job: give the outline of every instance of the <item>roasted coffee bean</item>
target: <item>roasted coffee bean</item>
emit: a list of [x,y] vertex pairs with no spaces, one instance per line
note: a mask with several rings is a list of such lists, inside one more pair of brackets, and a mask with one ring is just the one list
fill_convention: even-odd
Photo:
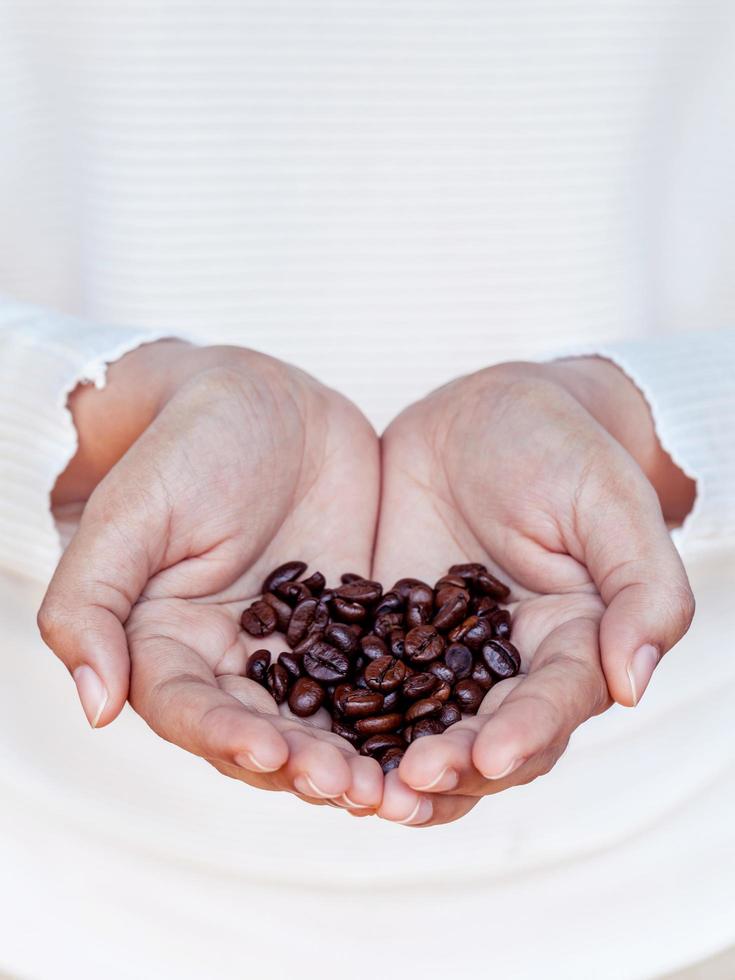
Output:
[[331,731],[346,740],[355,747],[359,747],[361,740],[361,736],[357,734],[354,730],[337,719],[333,719]]
[[376,605],[374,611],[376,616],[384,612],[402,612],[405,604],[403,599],[395,592],[390,591],[384,594]]
[[350,683],[341,683],[336,686],[332,695],[332,700],[335,707],[341,714],[344,714],[344,706],[348,697],[355,689]]
[[340,576],[340,580],[342,584],[349,584],[356,581],[362,580],[365,577],[357,573],[347,572],[349,573],[344,573]]
[[277,662],[284,666],[292,678],[299,678],[303,673],[303,659],[301,655],[291,652],[286,651],[281,653],[278,658]]
[[462,563],[451,566],[448,573],[449,575],[459,577],[466,581],[474,582],[479,574],[488,572],[485,564],[469,562],[471,563]]
[[390,748],[383,753],[379,758],[379,763],[384,774],[386,774],[399,766],[400,762],[404,754],[404,750],[397,748]]
[[446,702],[443,706],[439,716],[439,721],[444,725],[445,729],[461,720],[461,713],[457,705],[452,702]]
[[388,648],[382,639],[374,634],[370,634],[363,636],[360,640],[360,646],[364,655],[370,660],[375,660],[380,657],[384,657],[388,655]]
[[293,648],[293,652],[299,654],[303,654],[309,651],[316,643],[325,638],[324,633],[321,629],[312,629]]
[[244,630],[254,637],[264,637],[273,633],[277,625],[277,614],[271,605],[259,599],[241,614],[241,625]]
[[430,735],[441,734],[444,730],[444,726],[438,718],[434,717],[430,717],[420,719],[411,725],[411,737],[410,741],[414,741],[418,738]]
[[382,587],[380,583],[365,579],[359,579],[343,585],[335,591],[336,596],[365,605],[369,605],[377,601],[380,597],[382,593]]
[[371,689],[384,693],[388,693],[399,688],[406,676],[407,672],[406,666],[402,661],[389,656],[374,659],[367,665],[364,676],[367,684]]
[[362,689],[368,689],[368,685],[365,679],[365,675],[364,672],[357,676],[354,682],[354,687]]
[[359,718],[354,724],[355,730],[361,735],[368,736],[390,732],[393,732],[400,728],[403,723],[403,715],[397,712],[393,712],[372,717]]
[[445,642],[443,638],[433,626],[428,625],[416,626],[408,632],[405,639],[405,652],[408,659],[415,663],[427,663],[441,656],[444,650]]
[[510,639],[511,633],[511,617],[509,612],[504,609],[498,609],[489,616],[493,631],[493,638],[505,640]]
[[514,676],[519,672],[521,664],[521,657],[515,646],[509,640],[492,639],[482,647],[482,655],[487,666],[492,674],[499,679],[504,679]]
[[323,633],[329,622],[329,611],[326,605],[316,598],[310,598],[302,600],[294,607],[286,634],[287,641],[292,648],[308,635],[318,631]]
[[448,587],[463,589],[466,587],[464,579],[456,575],[447,574],[439,578],[436,582],[434,588],[435,592],[440,592],[443,588]]
[[402,729],[401,734],[408,745],[411,742],[413,737],[413,725],[409,724]]
[[444,661],[434,661],[429,667],[429,672],[435,675],[438,679],[451,685],[455,684],[456,678],[454,672],[448,667]]
[[449,645],[445,651],[444,660],[445,664],[452,670],[457,680],[463,679],[471,675],[473,664],[473,655],[470,649],[462,643],[456,642]]
[[399,580],[395,583],[390,591],[397,593],[404,602],[406,602],[411,589],[417,586],[429,587],[424,581],[414,578],[407,577]]
[[338,623],[331,623],[325,630],[323,636],[325,640],[345,654],[353,654],[358,648],[359,644],[358,637],[355,631],[346,624]]
[[435,698],[430,697],[416,701],[410,706],[406,712],[406,721],[413,722],[421,718],[439,715],[443,704]]
[[292,610],[288,603],[283,600],[273,593],[268,592],[263,595],[263,601],[267,603],[274,609],[277,619],[277,628],[280,632],[285,633],[292,614]]
[[322,686],[310,677],[300,677],[295,683],[288,696],[288,703],[291,710],[297,717],[310,717],[324,704],[325,692]]
[[475,681],[486,691],[492,687],[493,682],[493,678],[491,674],[483,660],[478,659],[473,665],[472,672],[470,676]]
[[399,735],[388,733],[384,734],[379,734],[368,737],[363,743],[360,749],[360,754],[371,756],[375,756],[390,748],[397,748],[405,750],[406,744],[405,740]]
[[487,596],[480,596],[472,599],[470,606],[471,613],[481,618],[488,617],[498,609],[498,605],[494,600]]
[[499,601],[503,602],[507,601],[510,595],[510,588],[501,582],[489,572],[483,570],[475,579],[474,586],[477,592]]
[[405,632],[401,627],[396,627],[389,632],[387,639],[390,653],[401,660],[405,654]]
[[367,612],[366,608],[358,602],[343,598],[336,593],[331,602],[331,607],[335,618],[346,623],[350,623],[361,622],[366,618]]
[[264,683],[266,674],[271,661],[271,656],[270,651],[263,649],[254,652],[248,659],[246,666],[246,677],[259,683]]
[[280,586],[274,588],[275,594],[293,607],[299,602],[308,598],[312,598],[310,591],[302,582],[288,582]]
[[289,684],[289,674],[285,667],[279,663],[275,663],[270,666],[267,673],[266,680],[267,687],[277,704],[281,704],[287,699]]
[[303,662],[304,669],[308,675],[316,680],[324,682],[330,682],[342,680],[348,675],[350,665],[347,656],[329,644],[323,641],[319,641],[304,655]]
[[399,688],[383,695],[383,710],[387,712],[391,712],[398,709],[401,703],[401,692]]
[[429,696],[441,683],[438,677],[429,672],[422,672],[409,677],[404,681],[401,690],[403,697],[410,701],[414,701]]
[[433,615],[433,592],[430,587],[424,584],[420,584],[410,588],[406,602],[405,617],[406,630],[409,630],[414,627],[430,623]]
[[373,632],[382,639],[386,638],[392,629],[401,627],[403,623],[403,614],[399,612],[393,613],[382,613],[376,616],[373,625]]
[[279,587],[295,580],[305,571],[307,567],[306,563],[299,561],[289,561],[279,566],[270,573],[264,581],[261,590],[262,593],[273,592]]
[[492,637],[492,626],[488,619],[475,616],[470,616],[449,632],[449,639],[453,642],[461,642],[474,651],[478,651],[484,643]]
[[451,629],[465,619],[468,608],[468,601],[465,593],[458,591],[452,596],[445,599],[433,619],[433,624],[438,630],[445,631]]
[[475,681],[470,678],[458,681],[455,685],[453,691],[454,698],[464,713],[471,714],[476,713],[483,699],[485,693],[480,685]]
[[374,716],[383,710],[384,699],[382,694],[376,691],[368,690],[354,690],[344,698],[342,705],[342,713],[347,718],[360,718]]
[[432,697],[438,700],[442,703],[446,702],[451,697],[452,691],[452,686],[448,683],[444,681],[440,681],[439,685],[432,694]]
[[316,571],[307,578],[303,580],[303,584],[313,595],[318,597],[324,590],[326,583],[324,575],[320,571]]

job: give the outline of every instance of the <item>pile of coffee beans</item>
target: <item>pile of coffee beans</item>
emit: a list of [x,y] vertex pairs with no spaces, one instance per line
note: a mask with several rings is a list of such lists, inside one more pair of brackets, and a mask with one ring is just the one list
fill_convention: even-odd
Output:
[[352,573],[342,575],[340,586],[328,589],[324,576],[318,571],[304,578],[307,566],[303,561],[290,561],[273,570],[263,582],[262,597],[242,612],[241,627],[253,637],[265,637],[279,631],[289,647],[273,663],[269,650],[258,650],[249,657],[245,675],[266,687],[278,704],[287,702],[294,715],[307,718],[323,707],[332,715],[332,731],[377,760],[385,773],[397,767],[409,743],[422,736],[442,733],[464,715],[474,715],[494,682],[516,675],[520,668],[520,655],[511,641],[511,614],[501,605],[509,600],[510,590],[479,563],[456,564],[432,586],[416,578],[401,578],[385,593],[380,583]]

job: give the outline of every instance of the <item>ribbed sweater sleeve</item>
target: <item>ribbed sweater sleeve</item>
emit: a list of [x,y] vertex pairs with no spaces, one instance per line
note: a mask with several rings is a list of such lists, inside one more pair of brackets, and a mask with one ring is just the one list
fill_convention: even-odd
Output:
[[77,435],[67,404],[68,396],[80,382],[93,382],[99,389],[105,386],[107,365],[141,344],[168,335],[124,327],[95,325],[47,310],[18,303],[0,296],[0,567],[44,580],[50,576],[60,556],[60,541],[50,508],[50,494],[55,482],[77,450]]

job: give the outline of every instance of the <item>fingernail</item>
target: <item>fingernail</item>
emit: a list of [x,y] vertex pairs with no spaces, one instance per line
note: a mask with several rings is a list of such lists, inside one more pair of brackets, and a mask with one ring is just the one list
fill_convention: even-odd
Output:
[[422,798],[417,803],[411,814],[403,820],[397,822],[402,825],[418,825],[424,823],[430,819],[433,813],[433,806],[429,800]]
[[637,706],[649,683],[660,658],[658,648],[651,644],[645,644],[636,651],[628,664],[627,671],[632,694],[633,706]]
[[357,803],[353,801],[348,797],[346,793],[343,793],[340,798],[344,806],[349,808],[362,809],[372,809],[371,805]]
[[234,760],[237,766],[263,773],[271,773],[278,770],[280,766],[273,767],[264,765],[250,752],[244,752],[237,755]]
[[337,794],[331,793],[327,793],[318,788],[307,774],[299,774],[294,779],[294,786],[297,791],[303,795],[316,797],[324,799],[331,798]]
[[523,760],[515,757],[502,771],[489,773],[483,773],[484,777],[489,780],[498,780],[507,777],[519,767]]
[[430,791],[439,792],[453,789],[458,785],[459,779],[458,773],[450,767],[446,767],[429,783],[425,785],[419,786],[412,785],[415,790],[422,792]]
[[73,677],[84,712],[91,727],[96,728],[103,713],[109,697],[107,690],[97,674],[91,667],[85,664],[78,667],[73,673]]

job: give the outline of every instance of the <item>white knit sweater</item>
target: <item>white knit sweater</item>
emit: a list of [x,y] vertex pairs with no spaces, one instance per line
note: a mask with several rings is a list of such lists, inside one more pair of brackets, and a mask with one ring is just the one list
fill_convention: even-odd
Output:
[[[726,0],[315,0],[266,3],[244,0],[0,0],[0,620],[3,624],[0,742],[0,864],[11,882],[0,897],[0,966],[27,978],[261,976],[316,976],[328,942],[336,964],[370,916],[386,917],[392,968],[411,970],[411,935],[439,923],[425,977],[493,970],[514,977],[649,978],[735,940],[732,808],[735,792],[731,715],[735,667],[727,652],[735,623],[730,596],[735,582],[735,129],[735,7]],[[645,391],[664,447],[697,482],[697,502],[679,539],[700,603],[696,628],[660,669],[643,706],[634,714],[614,711],[585,727],[557,771],[532,786],[484,803],[460,824],[422,835],[241,789],[153,738],[130,713],[105,733],[87,734],[67,680],[34,635],[33,610],[60,549],[47,495],[76,446],[65,397],[82,377],[104,384],[104,365],[148,337],[183,333],[202,339],[246,344],[295,362],[351,396],[381,428],[401,406],[452,376],[500,360],[596,350],[615,359]],[[290,914],[289,944],[275,926],[275,908]],[[368,976],[368,960],[355,965],[353,977]],[[463,922],[481,923],[469,939]]]

